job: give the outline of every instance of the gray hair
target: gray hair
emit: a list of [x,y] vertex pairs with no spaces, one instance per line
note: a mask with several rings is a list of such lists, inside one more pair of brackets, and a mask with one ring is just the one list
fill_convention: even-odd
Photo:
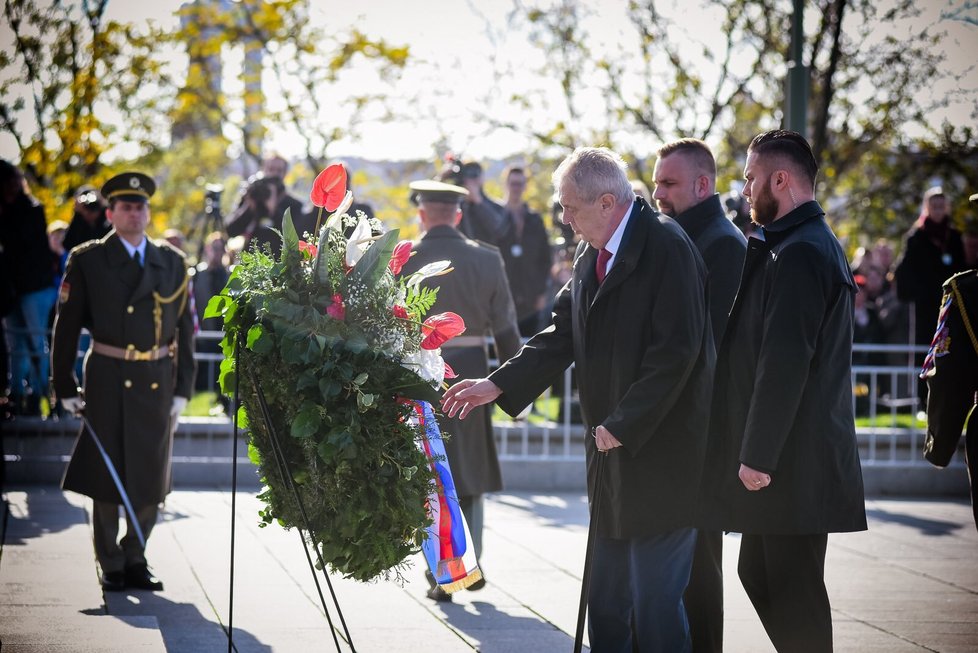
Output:
[[582,201],[593,202],[606,193],[612,194],[618,204],[631,203],[636,196],[627,176],[627,165],[620,155],[605,147],[579,147],[559,165],[552,175],[552,183],[558,192],[565,179],[571,181]]

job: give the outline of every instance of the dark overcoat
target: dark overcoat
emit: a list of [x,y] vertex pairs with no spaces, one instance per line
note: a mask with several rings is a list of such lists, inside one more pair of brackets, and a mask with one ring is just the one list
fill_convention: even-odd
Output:
[[677,215],[675,219],[691,238],[704,261],[707,271],[707,292],[711,326],[715,343],[718,347],[722,339],[730,311],[737,293],[746,252],[746,236],[726,217],[718,193],[708,198]]
[[[582,415],[589,429],[602,425],[624,445],[608,453],[599,500],[593,507],[599,534],[614,538],[644,537],[693,525],[704,454],[715,353],[706,305],[706,269],[691,240],[674,220],[656,213],[643,199],[636,199],[612,267],[600,287],[595,274],[596,250],[585,242],[576,251],[572,277],[556,297],[552,325],[528,341],[519,354],[489,377],[503,392],[497,402],[508,414],[515,414],[542,393],[572,361],[576,364]],[[598,453],[592,437],[585,437],[589,499],[595,502]]]
[[966,424],[966,459],[971,485],[971,495],[976,526],[978,526],[978,406],[978,298],[978,271],[972,270],[954,276],[944,284],[945,298],[937,329],[924,371],[929,390],[927,408],[927,434],[924,446],[924,457],[935,466],[945,467],[950,463]]
[[[437,299],[428,315],[449,311],[457,313],[465,321],[466,331],[462,337],[483,339],[492,334],[501,361],[516,353],[520,342],[513,303],[508,286],[502,259],[496,248],[468,239],[451,226],[435,226],[414,247],[414,254],[402,268],[402,275],[407,276],[427,264],[443,260],[450,260],[454,270],[448,274],[431,278],[422,283],[427,286],[439,288]],[[441,429],[448,434],[445,445],[457,492],[460,497],[473,496],[502,489],[502,481],[491,423],[491,406],[475,408],[465,420],[440,418]],[[488,373],[488,359],[485,345],[458,346],[450,340],[442,349],[442,356],[460,378],[484,378]]]
[[[705,508],[707,527],[752,534],[806,534],[865,530],[866,524],[861,469],[856,446],[850,369],[852,347],[854,283],[848,263],[817,202],[811,200],[764,228],[766,241],[751,237],[739,290],[719,353],[706,476]],[[772,475],[771,484],[758,492],[747,491],[738,478],[740,463]]]
[[[132,345],[136,351],[148,351],[157,345],[171,345],[176,353],[156,361],[125,361],[89,351],[85,359],[84,390],[87,417],[114,464],[135,508],[161,502],[170,488],[170,412],[173,395],[191,397],[194,371],[194,322],[187,294],[187,270],[183,255],[167,243],[147,240],[143,267],[132,259],[114,230],[105,237],[76,247],[69,255],[61,291],[52,344],[52,367],[55,392],[59,398],[78,396],[74,368],[80,331],[87,327],[95,342],[125,349]],[[63,481],[63,487],[102,501],[122,503],[118,493],[90,435],[83,430],[79,433]],[[158,331],[153,309],[160,308]]]

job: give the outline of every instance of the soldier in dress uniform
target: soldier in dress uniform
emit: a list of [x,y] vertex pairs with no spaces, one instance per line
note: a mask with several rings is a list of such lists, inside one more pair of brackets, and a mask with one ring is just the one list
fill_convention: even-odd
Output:
[[[402,274],[407,276],[429,263],[450,259],[453,269],[452,273],[422,282],[439,288],[437,300],[429,314],[451,311],[461,316],[466,324],[466,332],[443,345],[443,357],[461,379],[488,375],[486,336],[492,333],[500,361],[515,355],[520,343],[515,311],[501,255],[496,248],[467,238],[456,229],[462,216],[460,202],[467,194],[466,188],[427,179],[411,183],[410,187],[425,234],[414,246],[414,254],[403,267]],[[442,419],[442,428],[450,436],[444,441],[461,507],[472,536],[476,557],[480,557],[483,519],[483,494],[502,489],[501,475],[492,429],[490,407],[481,407],[465,420]],[[429,579],[432,589],[427,593],[430,599],[449,602],[452,598]],[[480,589],[486,583],[479,581],[467,589]]]
[[[965,452],[971,487],[971,496],[976,527],[978,527],[978,270],[969,270],[952,276],[943,285],[943,297],[936,331],[921,374],[927,383],[929,391],[927,403],[927,433],[924,445],[925,459],[939,467],[946,467],[950,462],[967,422]],[[969,197],[973,207],[978,205],[978,193]]]
[[[194,323],[189,300],[187,267],[183,254],[164,241],[152,241],[144,234],[150,217],[149,199],[155,191],[155,182],[143,173],[127,172],[109,179],[100,190],[110,205],[106,214],[114,229],[103,238],[79,245],[70,252],[61,288],[52,344],[52,366],[55,392],[69,412],[84,413],[118,473],[144,537],[148,538],[157,518],[158,507],[170,489],[171,428],[186,405],[194,384]],[[102,587],[115,592],[127,588],[161,590],[163,586],[148,570],[144,549],[127,514],[127,534],[118,542],[120,507],[123,500],[88,428],[81,428],[61,486],[92,498],[95,553],[102,571]],[[90,331],[93,340],[85,358],[84,391],[79,389],[74,367],[81,328]]]

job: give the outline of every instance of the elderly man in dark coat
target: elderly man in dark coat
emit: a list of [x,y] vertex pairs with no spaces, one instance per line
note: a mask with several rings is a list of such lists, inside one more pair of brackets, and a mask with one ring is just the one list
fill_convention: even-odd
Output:
[[[156,522],[158,507],[170,489],[171,427],[185,406],[193,386],[194,323],[188,299],[188,276],[183,254],[164,242],[152,242],[144,235],[149,219],[148,199],[156,189],[153,180],[142,173],[126,172],[107,181],[101,191],[109,203],[108,217],[115,229],[105,237],[76,247],[68,257],[54,329],[52,360],[55,391],[69,412],[83,412],[95,433],[94,437],[85,427],[77,438],[62,486],[93,498],[93,527],[96,556],[102,570],[102,586],[113,592],[127,588],[161,590],[163,585],[148,571],[144,542],[140,542],[129,516],[127,534],[118,543],[119,505],[124,502],[94,441],[97,435],[121,480],[145,540]],[[80,331],[83,327],[89,330],[93,339],[85,361],[84,400],[80,397],[74,370]]]
[[[978,527],[978,271],[970,270],[951,277],[944,283],[944,295],[936,332],[921,375],[927,382],[929,389],[927,408],[927,434],[924,446],[925,459],[939,467],[945,467],[950,463],[966,425],[965,452],[971,487],[971,496],[975,521]],[[972,197],[972,201],[978,200],[977,195]]]
[[[508,286],[502,258],[495,248],[466,238],[456,229],[462,216],[460,202],[467,192],[463,187],[435,181],[419,181],[411,184],[425,235],[414,247],[412,256],[402,268],[402,274],[408,276],[427,264],[443,260],[451,261],[453,271],[421,283],[440,288],[431,313],[451,311],[463,317],[466,333],[447,342],[443,350],[444,359],[460,377],[483,376],[488,373],[486,337],[492,333],[500,361],[510,357],[518,350],[520,342],[514,306]],[[448,434],[445,445],[462,511],[469,526],[477,559],[482,555],[483,495],[503,488],[489,410],[483,407],[469,420],[450,419],[443,421],[442,427]],[[438,601],[451,601],[451,596],[432,583],[428,596]],[[479,589],[486,584],[481,580],[468,588]]]
[[[653,173],[655,188],[653,195],[661,212],[675,219],[692,239],[706,266],[708,306],[715,347],[719,348],[737,291],[746,252],[746,237],[727,217],[716,190],[716,164],[712,152],[704,142],[696,139],[682,139],[662,146],[657,153],[658,158]],[[684,596],[689,621],[694,653],[722,651],[723,623],[722,531],[699,528],[690,580]]]
[[[706,269],[691,240],[676,222],[655,212],[633,192],[620,156],[604,148],[579,148],[556,169],[553,178],[565,219],[581,237],[571,278],[555,299],[553,325],[532,337],[518,354],[486,379],[462,381],[448,390],[442,402],[447,413],[465,415],[475,406],[494,401],[514,415],[546,389],[572,362],[576,364],[583,416],[595,437],[586,439],[588,488],[596,532],[592,578],[588,599],[590,643],[595,651],[690,651],[690,638],[682,596],[688,580],[695,542],[694,521],[703,462],[715,353],[706,304]],[[598,487],[599,464],[605,467]]]
[[846,258],[813,194],[818,165],[806,140],[795,132],[778,130],[756,136],[747,153],[744,195],[751,203],[751,217],[762,229],[764,239],[749,238],[745,268],[718,359],[706,479],[710,487],[706,509],[713,527],[742,533],[739,577],[777,651],[822,652],[832,651],[832,622],[823,574],[828,533],[866,530],[861,470],[856,446],[850,370],[855,285]]

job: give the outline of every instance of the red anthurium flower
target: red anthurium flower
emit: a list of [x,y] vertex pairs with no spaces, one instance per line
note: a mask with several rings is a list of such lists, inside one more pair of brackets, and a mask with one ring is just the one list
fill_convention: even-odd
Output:
[[310,195],[310,199],[315,206],[324,208],[328,211],[334,211],[340,206],[346,193],[347,173],[343,164],[333,164],[324,169],[315,180]]
[[458,374],[454,372],[454,371],[447,362],[444,362],[444,370],[445,368],[444,378],[448,379],[457,378]]
[[412,241],[403,240],[397,243],[394,249],[388,266],[392,274],[396,275],[400,273],[403,266],[410,257],[412,249]]
[[317,256],[318,250],[317,246],[307,242],[300,240],[298,243],[299,251],[308,254],[310,258],[314,258]]
[[463,319],[458,315],[452,312],[446,312],[428,318],[422,325],[422,333],[426,336],[420,345],[422,349],[431,350],[436,349],[449,340],[465,331],[465,325]]
[[338,320],[344,320],[345,316],[345,307],[343,303],[343,298],[341,294],[337,293],[332,296],[332,303],[326,310],[326,314]]
[[402,306],[395,304],[392,308],[392,312],[395,317],[403,319],[407,319],[409,317],[406,308]]

